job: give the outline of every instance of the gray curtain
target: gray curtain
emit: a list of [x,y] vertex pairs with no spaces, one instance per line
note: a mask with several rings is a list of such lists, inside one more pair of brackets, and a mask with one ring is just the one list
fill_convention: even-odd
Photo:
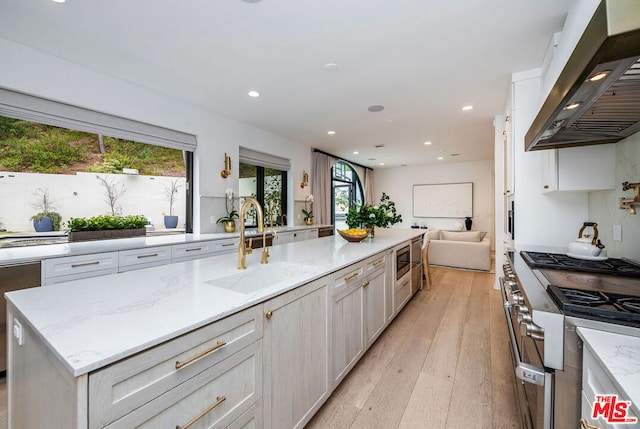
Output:
[[364,199],[366,204],[375,204],[374,197],[375,193],[374,192],[373,183],[374,175],[373,177],[374,170],[366,168],[365,170],[364,183]]
[[319,152],[312,152],[312,159],[311,184],[311,190],[314,197],[313,213],[314,217],[314,223],[319,224],[333,224],[333,220],[331,217],[331,198],[332,186],[331,167],[336,162],[334,158]]

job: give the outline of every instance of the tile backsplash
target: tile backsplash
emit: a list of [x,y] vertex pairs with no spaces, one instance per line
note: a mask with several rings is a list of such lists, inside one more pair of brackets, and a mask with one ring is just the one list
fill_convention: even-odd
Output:
[[[619,197],[627,198],[633,196],[633,190],[622,191],[622,182],[640,182],[640,132],[616,143],[616,190],[589,192],[589,213],[590,221],[598,222],[599,236],[608,251],[609,257],[626,257],[640,262],[640,214],[631,215],[628,210],[619,210]],[[620,225],[622,230],[622,241],[613,241],[613,225]]]

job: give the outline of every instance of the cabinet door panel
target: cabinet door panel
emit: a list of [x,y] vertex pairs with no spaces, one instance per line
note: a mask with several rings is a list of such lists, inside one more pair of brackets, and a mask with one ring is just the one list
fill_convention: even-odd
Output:
[[[364,345],[363,338],[363,288],[359,285],[348,294],[341,297],[334,297],[332,320],[333,329],[332,330],[332,381],[336,386],[355,364],[362,354]],[[384,319],[384,308],[383,310],[383,321]]]
[[383,330],[385,326],[385,299],[386,279],[384,270],[380,270],[367,278],[367,286],[363,288],[364,294],[364,330],[366,349],[376,339]]
[[279,429],[303,427],[319,407],[329,394],[329,336],[328,285],[324,277],[265,303],[264,309],[268,317],[264,329],[265,353],[265,388],[264,393],[265,415],[265,428]]

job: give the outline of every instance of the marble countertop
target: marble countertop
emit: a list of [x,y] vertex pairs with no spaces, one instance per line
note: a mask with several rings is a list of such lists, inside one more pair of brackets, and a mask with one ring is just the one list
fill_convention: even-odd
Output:
[[75,376],[84,374],[237,312],[275,296],[423,234],[420,229],[378,229],[374,238],[351,244],[337,235],[270,247],[269,265],[260,265],[260,250],[246,256],[247,270],[237,270],[237,253],[178,263],[11,292],[5,295],[15,317],[32,328],[68,370]]
[[[631,406],[636,416],[640,415],[640,337],[619,334],[586,328],[578,326],[577,331],[579,336],[583,339],[585,346],[589,348],[599,363],[605,371],[613,383],[626,398],[632,402]],[[602,392],[606,394],[615,392]]]
[[[0,266],[7,265],[33,262],[51,258],[115,251],[157,246],[174,245],[195,242],[239,237],[239,232],[229,233],[222,233],[152,235],[139,237],[54,244],[47,244],[31,246],[0,248]],[[274,228],[276,232],[293,231],[326,227],[332,225],[314,225],[310,226],[302,225],[300,226],[288,226]],[[246,231],[246,237],[261,235],[255,228]]]

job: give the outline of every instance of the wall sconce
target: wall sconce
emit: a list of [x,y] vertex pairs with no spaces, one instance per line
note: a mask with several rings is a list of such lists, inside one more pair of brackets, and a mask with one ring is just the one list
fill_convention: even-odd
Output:
[[230,175],[231,171],[230,169],[231,165],[230,157],[225,152],[225,169],[220,172],[222,178],[226,178]]
[[304,187],[308,186],[309,178],[308,173],[305,171],[303,171],[303,180],[300,184],[301,189],[302,188],[306,188]]
[[628,209],[630,214],[635,215],[636,213],[636,205],[640,205],[640,182],[636,183],[622,182],[622,190],[625,191],[633,189],[634,194],[632,198],[628,198],[620,197],[619,202],[619,209]]

